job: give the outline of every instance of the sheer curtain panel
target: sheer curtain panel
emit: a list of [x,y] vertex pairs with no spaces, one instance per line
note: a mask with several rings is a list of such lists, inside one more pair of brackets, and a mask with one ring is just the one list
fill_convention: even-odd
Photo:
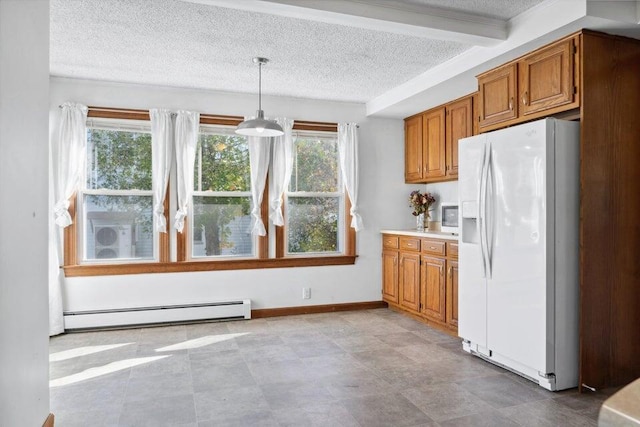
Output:
[[271,144],[271,138],[251,137],[247,137],[250,159],[251,192],[252,196],[252,222],[251,235],[266,236],[266,230],[261,215],[261,206],[269,164],[269,159]]
[[274,225],[279,226],[284,226],[284,220],[282,210],[283,195],[289,185],[293,164],[293,139],[292,130],[294,122],[292,119],[282,118],[277,118],[276,122],[281,125],[284,131],[284,135],[273,138],[272,170],[273,178],[273,194],[270,200],[270,217]]
[[182,234],[192,194],[194,190],[194,174],[195,158],[199,133],[199,126],[200,114],[196,112],[186,111],[177,111],[175,127],[175,140],[177,171],[177,186],[178,208],[175,219],[175,229]]
[[357,232],[363,229],[363,222],[358,210],[358,186],[359,188],[358,173],[359,166],[358,157],[358,148],[357,123],[342,123],[338,125],[338,146],[341,174],[351,202],[351,208],[350,213],[352,217],[351,226]]
[[61,113],[60,128],[56,160],[54,165],[55,173],[55,201],[54,211],[57,225],[64,228],[72,223],[71,217],[68,211],[70,204],[69,200],[76,190],[81,176],[83,175],[85,166],[87,138],[86,123],[88,109],[85,105],[66,102],[61,107]]
[[152,139],[152,170],[153,208],[154,221],[156,231],[166,233],[167,229],[166,224],[166,219],[164,213],[164,205],[166,192],[171,166],[173,151],[173,140],[174,134],[171,111],[166,109],[150,109],[149,112],[151,121]]

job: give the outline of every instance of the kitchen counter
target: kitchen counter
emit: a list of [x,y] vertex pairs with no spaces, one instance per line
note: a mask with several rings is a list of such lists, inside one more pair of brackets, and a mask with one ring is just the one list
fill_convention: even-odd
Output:
[[598,427],[640,427],[640,378],[625,387],[606,400],[600,409]]
[[434,231],[420,232],[412,230],[381,230],[380,233],[385,234],[402,235],[416,237],[427,237],[441,239],[445,240],[458,241],[459,236],[454,234],[449,233],[445,233],[438,231]]

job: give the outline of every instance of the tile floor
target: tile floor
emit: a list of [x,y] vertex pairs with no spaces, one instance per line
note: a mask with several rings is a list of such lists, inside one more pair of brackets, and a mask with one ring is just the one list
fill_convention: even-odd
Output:
[[579,394],[573,390],[553,394],[517,376],[464,353],[458,340],[390,310],[373,310],[123,330],[67,334],[51,339],[51,410],[56,415],[56,427],[87,426],[374,426],[537,426],[595,426],[599,407],[607,393]]

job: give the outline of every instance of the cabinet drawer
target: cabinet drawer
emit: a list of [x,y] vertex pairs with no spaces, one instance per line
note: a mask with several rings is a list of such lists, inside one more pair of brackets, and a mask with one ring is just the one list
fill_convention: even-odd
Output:
[[447,255],[448,257],[457,259],[458,257],[458,243],[456,242],[447,242],[446,245],[446,249]]
[[420,240],[419,238],[411,237],[400,237],[400,238],[399,242],[401,251],[402,250],[415,251],[420,251]]
[[384,248],[393,249],[398,249],[399,247],[399,237],[397,236],[387,235],[383,235],[383,246]]
[[422,252],[433,254],[441,255],[445,255],[446,252],[445,247],[445,242],[436,240],[422,239]]

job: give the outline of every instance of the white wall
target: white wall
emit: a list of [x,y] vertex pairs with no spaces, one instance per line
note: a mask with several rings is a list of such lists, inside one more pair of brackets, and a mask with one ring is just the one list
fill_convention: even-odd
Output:
[[41,426],[49,413],[48,358],[47,212],[47,159],[49,64],[49,1],[0,0],[0,204],[2,208],[0,222],[0,426]]
[[[268,308],[381,300],[381,243],[379,230],[383,228],[408,228],[413,226],[407,199],[411,187],[404,184],[403,135],[403,121],[398,119],[366,118],[364,105],[277,97],[263,97],[263,107],[267,116],[285,116],[296,119],[333,122],[358,122],[360,126],[360,206],[366,229],[357,235],[358,258],[355,265],[277,269],[178,273],[77,278],[65,279],[65,309],[69,311],[201,302],[238,298],[251,298],[254,308]],[[144,109],[160,107],[230,115],[252,115],[258,102],[255,95],[219,93],[188,89],[168,88],[52,78],[50,104],[52,130],[56,128],[59,115],[58,105],[66,101],[73,101],[95,106]],[[311,287],[311,300],[302,300],[302,287]]]

